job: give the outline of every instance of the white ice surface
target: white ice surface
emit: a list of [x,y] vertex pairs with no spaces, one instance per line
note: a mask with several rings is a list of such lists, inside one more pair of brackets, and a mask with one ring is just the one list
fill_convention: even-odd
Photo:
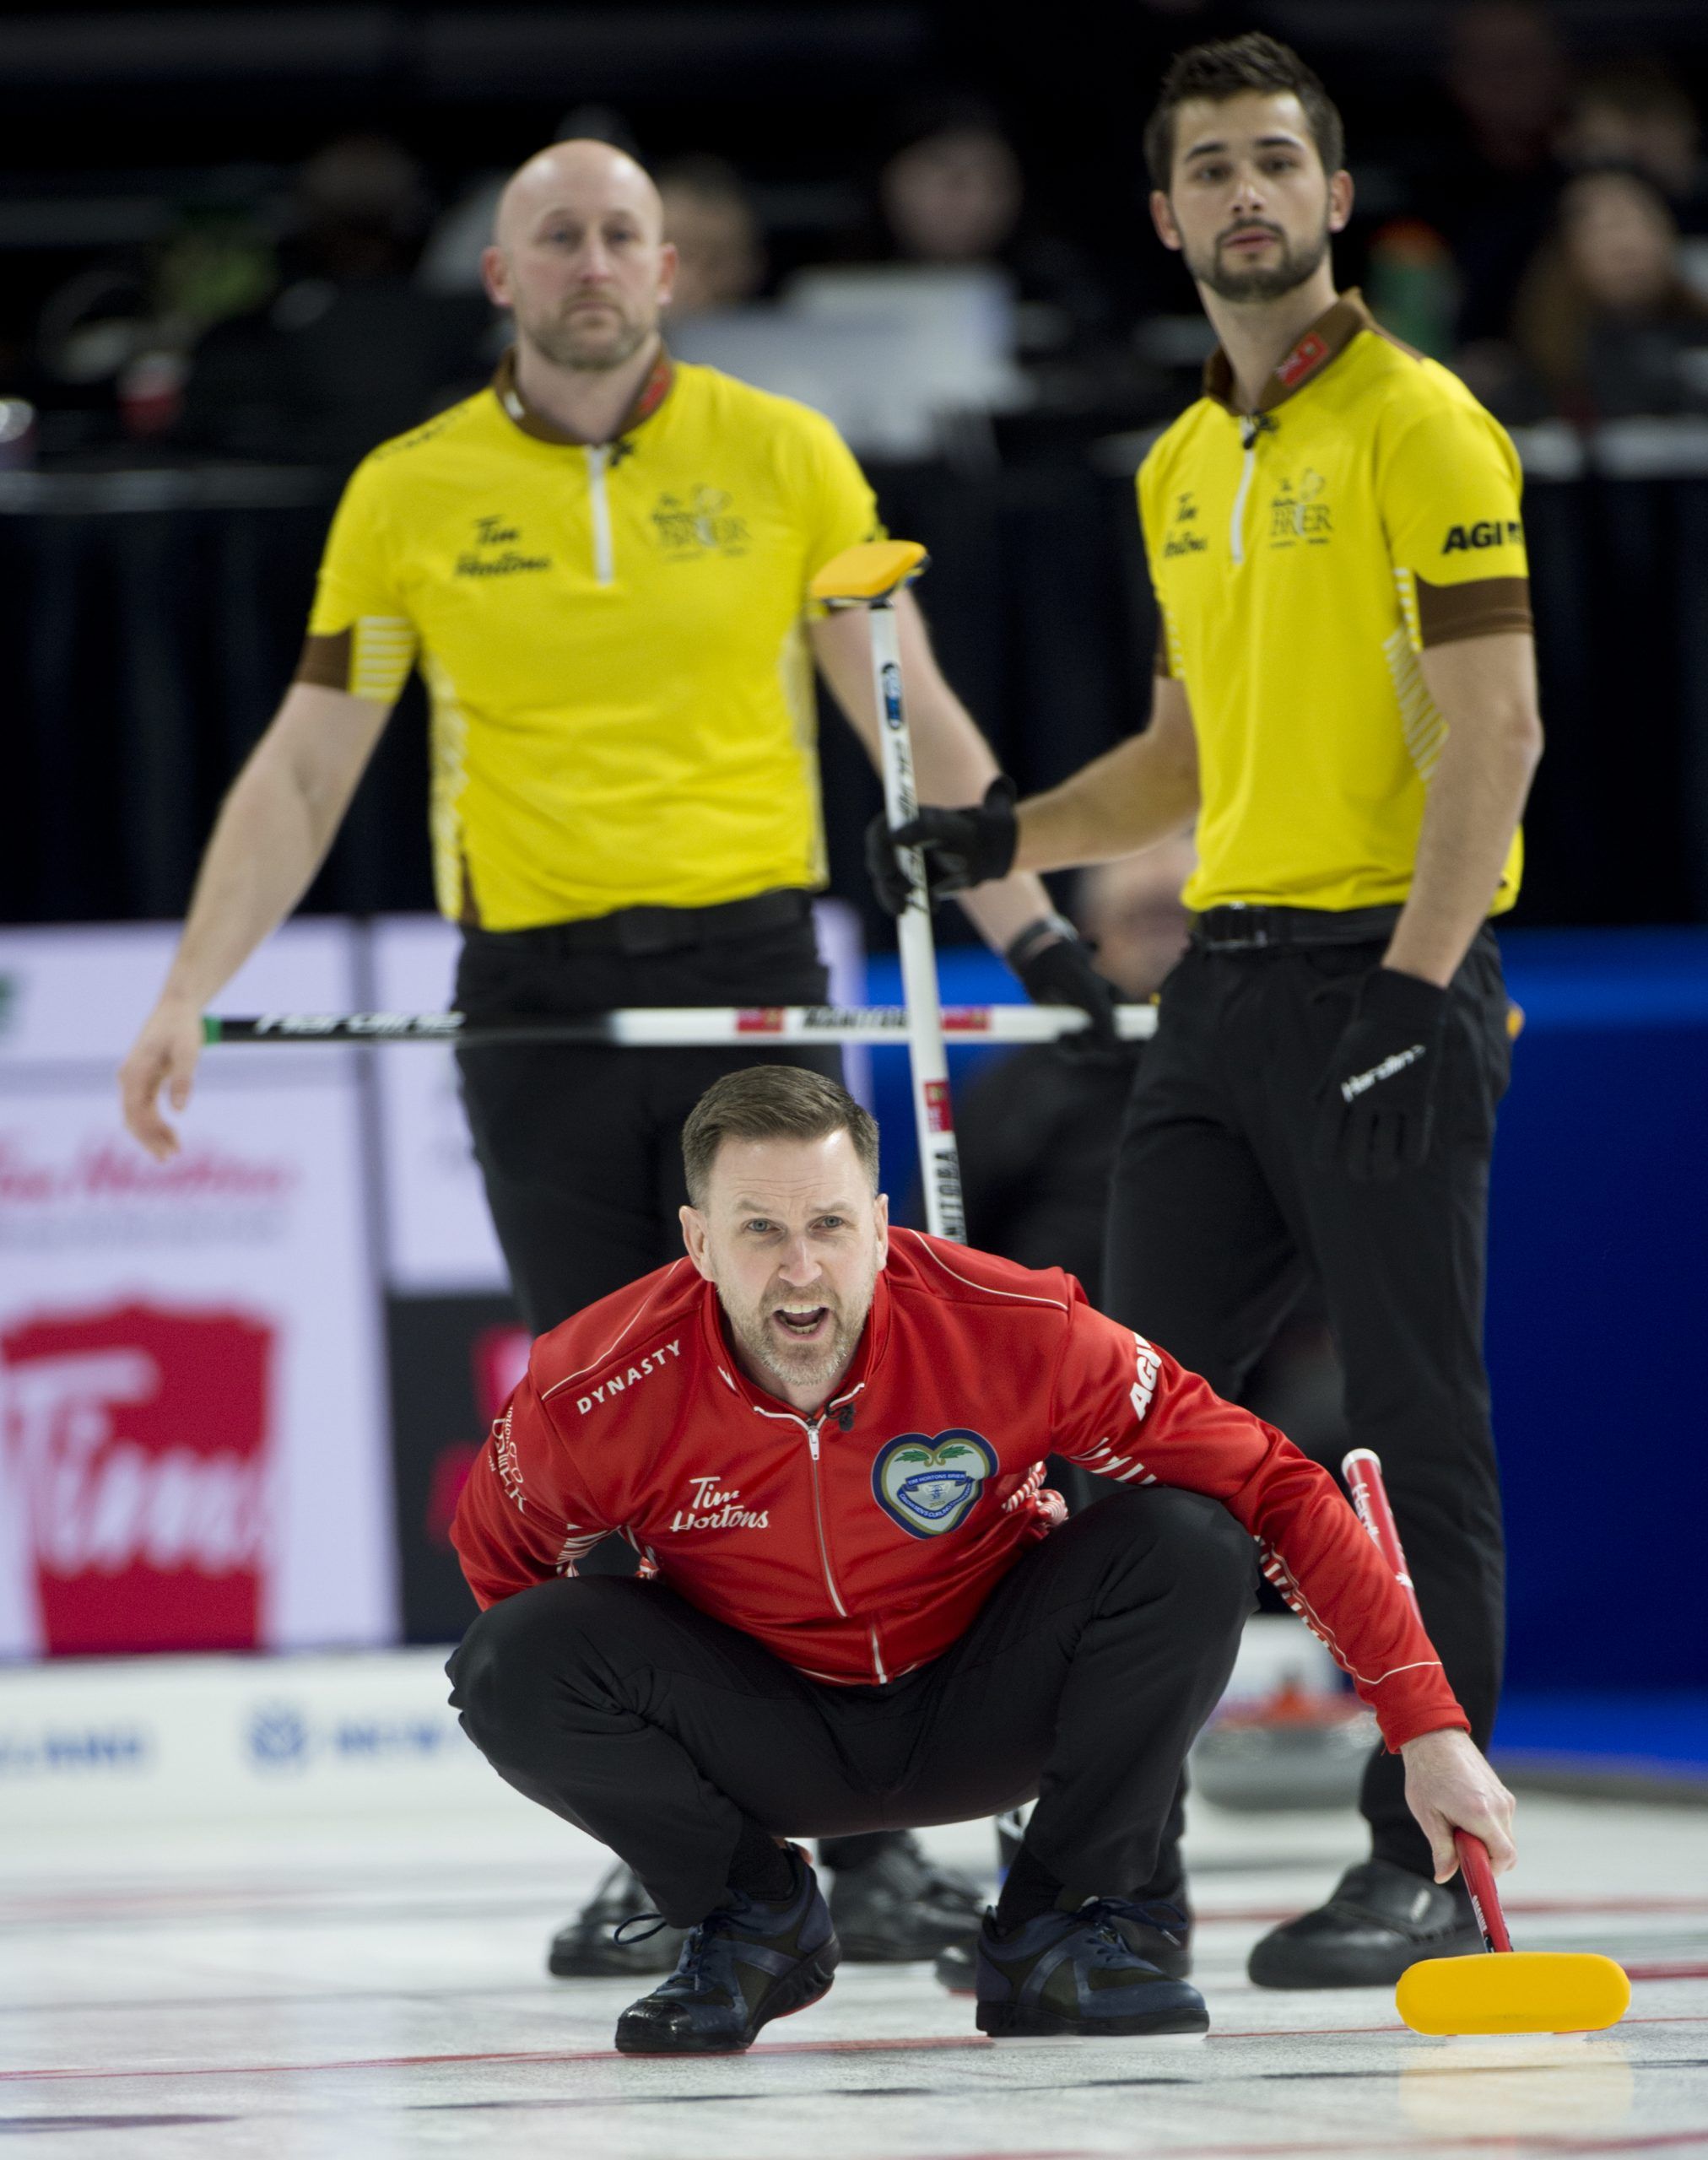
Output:
[[[1385,1990],[1267,1995],[1245,1981],[1244,1955],[1264,1925],[1316,1902],[1359,1845],[1351,1815],[1262,1817],[1197,1811],[1189,1839],[1198,1917],[1197,1974],[1213,2017],[1208,2039],[988,2044],[973,2032],[970,2006],[938,1990],[927,1968],[846,1967],[824,2003],[770,2031],[746,2058],[678,2064],[622,2060],[611,2050],[612,2026],[634,1983],[551,1981],[542,1963],[547,1939],[592,1886],[604,1856],[587,1841],[497,1790],[490,1813],[403,1816],[338,1832],[289,1820],[239,1833],[70,1832],[12,1838],[0,1856],[0,2136],[59,2160],[409,2160],[418,2155],[639,2160],[1068,2160],[1103,2154],[1232,2160],[1237,2156],[1708,2154],[1708,1812],[1526,1800],[1522,1866],[1507,1887],[1519,1947],[1601,1949],[1632,1968],[1635,1996],[1626,2023],[1597,2038],[1440,2043],[1407,2035]],[[981,1871],[992,1861],[986,1827],[930,1833],[940,1857]]]

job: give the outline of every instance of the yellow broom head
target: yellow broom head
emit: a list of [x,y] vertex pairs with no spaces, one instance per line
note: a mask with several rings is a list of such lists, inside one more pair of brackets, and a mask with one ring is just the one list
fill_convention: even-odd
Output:
[[1396,2007],[1407,2025],[1419,2033],[1439,2036],[1593,2031],[1616,2024],[1630,2006],[1630,1986],[1627,1975],[1616,1962],[1600,1954],[1544,1952],[1508,1952],[1424,1960],[1406,1969],[1396,1989]]
[[814,598],[833,604],[880,600],[922,571],[927,561],[927,550],[918,543],[888,540],[858,543],[828,562],[812,579],[810,591]]

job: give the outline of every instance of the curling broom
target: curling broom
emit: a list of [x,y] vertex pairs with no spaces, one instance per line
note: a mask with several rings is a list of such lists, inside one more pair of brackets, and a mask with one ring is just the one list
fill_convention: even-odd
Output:
[[[1472,1833],[1456,1828],[1454,1844],[1489,1955],[1423,1959],[1403,1972],[1396,1990],[1396,2007],[1407,2025],[1418,2033],[1437,2036],[1579,2032],[1603,2029],[1619,2022],[1630,2005],[1630,1984],[1625,1972],[1613,1959],[1594,1953],[1517,1952],[1511,1946],[1484,1844]],[[1416,1610],[1417,1600],[1376,1453],[1365,1448],[1348,1452],[1342,1466],[1357,1513]]]

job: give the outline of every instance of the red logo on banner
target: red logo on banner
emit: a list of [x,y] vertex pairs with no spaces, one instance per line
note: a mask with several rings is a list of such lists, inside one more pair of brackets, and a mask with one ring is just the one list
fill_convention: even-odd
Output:
[[274,1331],[266,1324],[232,1312],[173,1312],[140,1304],[36,1320],[0,1336],[5,1374],[5,1439],[15,1482],[24,1498],[46,1648],[57,1654],[255,1647],[268,1541],[268,1476]]
[[785,1023],[784,1009],[780,1007],[743,1008],[738,1012],[736,1024],[739,1034],[782,1033]]
[[949,1132],[953,1131],[952,1112],[947,1081],[926,1081],[924,1088],[929,1130],[934,1132]]

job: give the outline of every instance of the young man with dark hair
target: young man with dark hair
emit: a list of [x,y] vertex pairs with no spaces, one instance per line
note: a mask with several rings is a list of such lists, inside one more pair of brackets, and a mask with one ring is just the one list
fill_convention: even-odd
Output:
[[[686,1255],[544,1336],[463,1492],[452,1536],[483,1612],[449,1665],[465,1730],[507,1782],[610,1847],[640,1876],[664,1920],[691,1930],[673,1975],[622,2015],[616,2045],[631,2053],[738,2052],[769,2019],[808,2006],[830,1986],[840,1948],[810,1868],[787,1838],[941,1824],[1039,1801],[977,1950],[977,2025],[997,2037],[1203,2031],[1204,2004],[1184,1979],[1176,1915],[1129,1894],[1151,1872],[1186,1749],[1227,1680],[1259,1561],[1339,1655],[1403,1763],[1407,1796],[1439,1870],[1451,1871],[1455,1824],[1486,1839],[1497,1867],[1511,1862],[1511,1800],[1477,1750],[1420,1622],[1328,1475],[1147,1340],[1090,1309],[1075,1282],[889,1226],[870,1116],[824,1076],[770,1065],[716,1082],[687,1121]],[[1112,1481],[1116,1490],[1068,1522],[1041,1481],[1051,1450]],[[576,1579],[576,1561],[613,1531],[629,1540],[655,1580]]]
[[[1185,259],[1219,338],[1199,399],[1160,437],[1138,475],[1140,513],[1160,618],[1150,726],[1051,792],[1017,806],[1003,782],[976,809],[924,812],[904,838],[925,848],[934,892],[961,891],[995,875],[1105,860],[1195,824],[1199,865],[1184,888],[1194,924],[1128,1104],[1112,1187],[1105,1293],[1111,1313],[1159,1336],[1224,1394],[1235,1394],[1309,1275],[1322,1284],[1344,1368],[1351,1431],[1382,1456],[1426,1620],[1478,1742],[1487,1742],[1498,1694],[1503,1633],[1502,1526],[1482,1348],[1487,1191],[1495,1107],[1508,1077],[1507,1005],[1490,921],[1516,899],[1522,855],[1517,822],[1541,747],[1517,459],[1506,435],[1453,375],[1383,333],[1354,292],[1336,295],[1329,251],[1353,204],[1338,118],[1316,78],[1287,47],[1256,35],[1190,50],[1170,68],[1147,135],[1157,233]],[[1389,1984],[1416,1958],[1481,1947],[1463,1889],[1437,1887],[1391,1755],[1376,1755],[1362,1790],[1373,1848],[1323,1907],[1271,1933],[1252,1952],[1252,1979],[1278,1987]],[[1177,1856],[1165,1851],[1153,1895],[1179,1884]]]

